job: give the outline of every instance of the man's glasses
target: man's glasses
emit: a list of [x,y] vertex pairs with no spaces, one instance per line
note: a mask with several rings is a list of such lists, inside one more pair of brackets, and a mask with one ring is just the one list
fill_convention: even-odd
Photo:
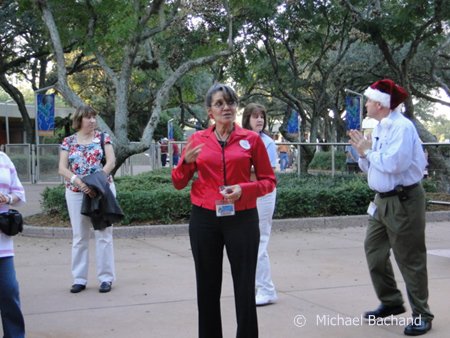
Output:
[[225,105],[228,105],[228,107],[233,108],[236,106],[236,102],[234,101],[219,101],[213,104],[212,103],[212,107],[216,108],[216,109],[220,110],[224,109]]

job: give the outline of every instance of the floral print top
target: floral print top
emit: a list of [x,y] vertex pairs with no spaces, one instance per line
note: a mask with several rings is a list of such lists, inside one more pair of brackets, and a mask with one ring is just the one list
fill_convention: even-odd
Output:
[[[69,152],[68,160],[69,162],[69,168],[72,172],[80,177],[83,177],[94,173],[103,169],[101,162],[103,155],[103,151],[100,144],[101,138],[101,132],[96,129],[93,141],[89,144],[79,144],[78,142],[76,133],[63,139],[61,146],[61,150]],[[76,186],[70,183],[70,181],[65,181],[65,187],[75,192],[80,192],[81,190]],[[104,133],[104,144],[112,144],[110,136],[106,133]],[[112,184],[112,178],[110,175],[107,180]]]

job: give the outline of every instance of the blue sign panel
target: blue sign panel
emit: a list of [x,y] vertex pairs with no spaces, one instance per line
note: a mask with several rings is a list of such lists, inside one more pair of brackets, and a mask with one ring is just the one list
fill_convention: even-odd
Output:
[[360,111],[360,100],[361,98],[357,96],[347,96],[345,100],[346,106],[346,124],[347,130],[349,130],[353,129],[358,130],[361,128]]
[[295,134],[299,132],[299,120],[298,116],[299,116],[298,112],[294,110],[292,110],[292,111],[287,124],[287,132],[290,134]]
[[39,136],[52,136],[54,133],[55,109],[55,94],[46,95],[44,94],[37,94],[37,128]]

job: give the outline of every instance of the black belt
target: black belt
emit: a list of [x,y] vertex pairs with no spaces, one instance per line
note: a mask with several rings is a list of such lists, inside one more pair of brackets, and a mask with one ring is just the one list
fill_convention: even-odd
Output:
[[379,192],[378,195],[381,197],[379,198],[383,198],[400,195],[407,191],[411,190],[416,187],[419,186],[420,183],[416,183],[408,186],[397,185],[395,189],[387,192],[382,192],[384,193]]

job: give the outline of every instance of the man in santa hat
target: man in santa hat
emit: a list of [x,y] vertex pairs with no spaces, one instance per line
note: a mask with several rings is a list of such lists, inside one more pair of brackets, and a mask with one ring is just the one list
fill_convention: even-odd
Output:
[[357,150],[360,156],[358,164],[363,171],[368,173],[368,186],[376,192],[374,200],[368,207],[369,221],[365,242],[365,252],[373,285],[381,304],[376,310],[365,312],[364,317],[370,320],[389,317],[405,312],[402,295],[397,287],[389,257],[391,248],[405,282],[412,313],[411,323],[405,327],[404,334],[413,336],[425,334],[431,329],[431,323],[434,317],[428,306],[427,252],[425,242],[425,196],[421,181],[426,164],[426,160],[420,139],[413,123],[400,112],[401,105],[408,96],[406,90],[389,79],[383,79],[374,83],[365,91],[367,115],[379,121],[373,131],[370,140],[357,130],[350,131],[350,142]]

